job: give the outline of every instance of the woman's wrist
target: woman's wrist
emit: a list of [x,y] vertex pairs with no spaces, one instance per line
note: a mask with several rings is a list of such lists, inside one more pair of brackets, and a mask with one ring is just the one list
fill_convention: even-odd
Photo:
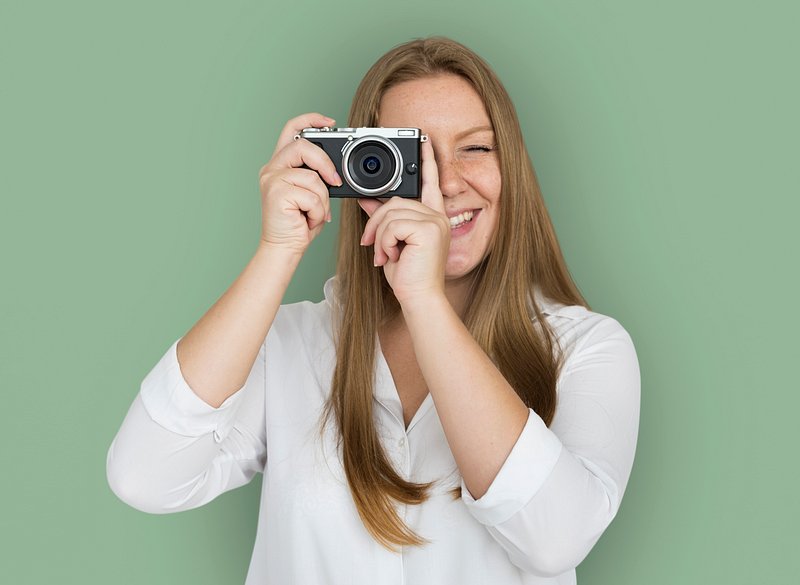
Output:
[[431,291],[427,293],[420,293],[402,300],[398,300],[405,319],[407,323],[414,320],[423,320],[430,319],[435,314],[442,311],[454,311],[443,291]]
[[297,250],[271,245],[261,241],[258,246],[254,256],[262,261],[279,265],[291,267],[293,271],[302,259],[303,253]]

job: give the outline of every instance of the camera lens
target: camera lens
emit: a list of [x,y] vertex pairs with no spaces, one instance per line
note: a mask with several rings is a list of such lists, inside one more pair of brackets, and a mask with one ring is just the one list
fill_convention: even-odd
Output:
[[353,144],[351,151],[347,152],[345,173],[348,181],[355,191],[365,194],[378,195],[389,191],[397,178],[400,165],[399,152],[395,152],[396,146],[387,144],[387,140],[376,137],[366,137]]
[[362,163],[362,167],[365,172],[369,174],[374,174],[379,172],[381,166],[380,161],[376,156],[372,155],[368,155],[363,159]]
[[394,141],[377,133],[364,135],[347,143],[342,150],[342,165],[343,177],[347,184],[358,194],[368,196],[379,197],[397,188],[401,184],[403,164],[403,158],[400,150]]

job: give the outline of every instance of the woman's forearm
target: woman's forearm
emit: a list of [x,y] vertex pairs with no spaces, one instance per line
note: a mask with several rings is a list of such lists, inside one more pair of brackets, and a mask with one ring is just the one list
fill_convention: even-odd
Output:
[[403,306],[405,321],[411,335],[418,364],[431,394],[453,455],[466,485],[472,495],[477,499],[487,491],[520,435],[529,415],[528,409],[507,381],[471,335],[445,297],[437,297],[418,304]]
[[215,408],[244,385],[276,314],[289,283],[300,260],[299,254],[260,245],[252,259],[230,287],[179,342],[176,349],[182,375],[192,390],[204,401]]

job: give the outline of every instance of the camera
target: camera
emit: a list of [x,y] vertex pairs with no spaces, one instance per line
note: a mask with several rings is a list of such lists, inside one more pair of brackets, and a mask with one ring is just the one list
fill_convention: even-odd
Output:
[[417,128],[385,128],[381,127],[339,128],[324,127],[320,128],[304,128],[294,139],[304,138],[323,149],[333,162],[343,182],[342,186],[329,186],[329,197],[394,197],[419,198],[421,190],[420,144],[428,138]]

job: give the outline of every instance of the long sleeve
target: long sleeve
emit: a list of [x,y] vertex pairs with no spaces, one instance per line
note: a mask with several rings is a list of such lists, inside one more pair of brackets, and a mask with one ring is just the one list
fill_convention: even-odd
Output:
[[473,499],[462,480],[462,497],[469,511],[506,550],[512,562],[524,571],[546,577],[556,576],[575,568],[586,556],[616,515],[632,469],[638,433],[640,401],[640,372],[634,345],[627,331],[613,318],[596,314],[587,319],[587,329],[576,343],[559,378],[556,414],[550,429],[532,409],[525,427],[488,491],[478,500]]
[[265,343],[261,348],[245,384],[216,409],[196,395],[183,377],[177,358],[177,339],[146,377],[107,453],[106,469],[109,486],[122,501],[139,510],[155,514],[177,512],[198,507],[212,500],[222,493],[248,483],[257,472],[263,472],[266,456],[265,391]]

